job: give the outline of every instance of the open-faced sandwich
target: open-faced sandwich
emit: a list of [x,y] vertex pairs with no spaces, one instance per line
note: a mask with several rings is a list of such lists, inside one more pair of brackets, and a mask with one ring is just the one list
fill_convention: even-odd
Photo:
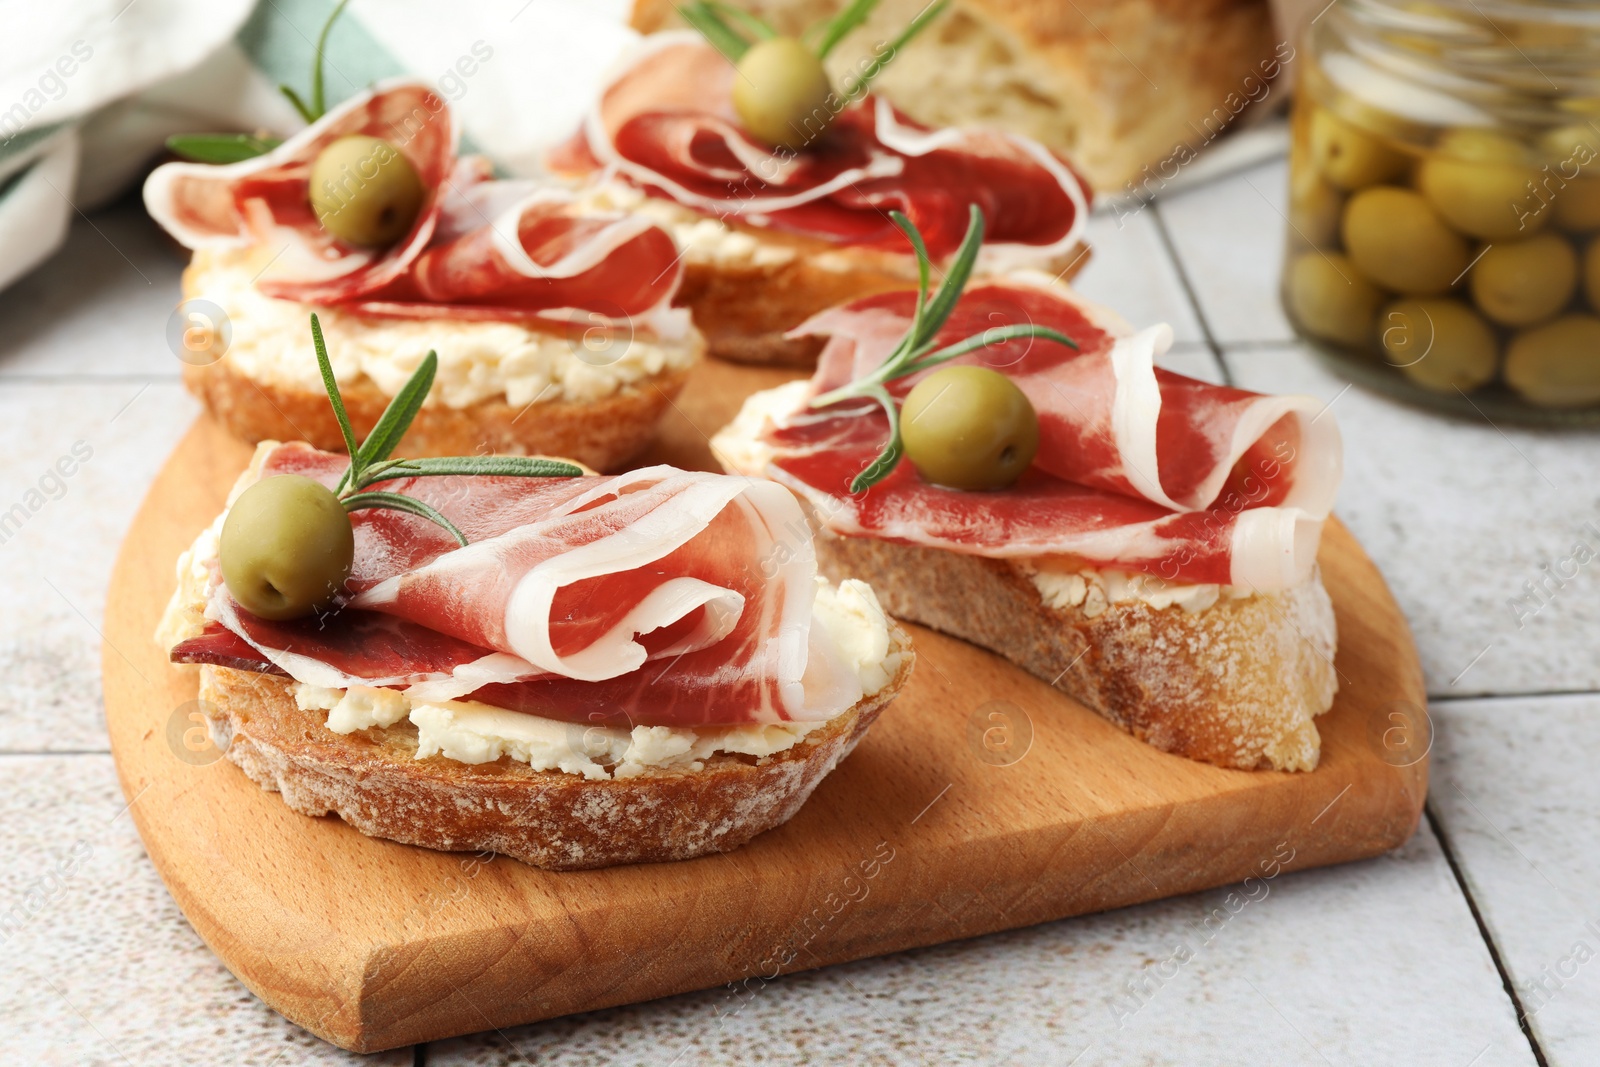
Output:
[[[524,457],[390,458],[427,389],[435,362],[429,355],[366,441],[336,455],[299,443],[262,442],[218,519],[178,561],[178,586],[157,634],[175,663],[199,665],[200,699],[219,745],[251,778],[309,816],[336,813],[362,833],[443,850],[492,850],[553,870],[686,858],[731,849],[790,818],[905,684],[913,663],[909,642],[862,582],[819,579],[808,526],[793,494],[772,482],[657,466],[607,478],[560,461]],[[321,358],[338,422],[349,433],[325,357]]]
[[754,395],[712,446],[728,470],[775,479],[801,495],[824,530],[817,549],[824,573],[848,573],[869,580],[891,615],[952,633],[1003,655],[1159,748],[1230,768],[1314,769],[1321,744],[1313,719],[1330,706],[1336,688],[1334,615],[1316,565],[1320,533],[1341,477],[1341,442],[1332,416],[1313,398],[1265,396],[1191,379],[1154,366],[1172,338],[1165,325],[1137,332],[1045,275],[1021,273],[966,285],[982,218],[974,209],[973,228],[939,289],[880,294],[831,309],[801,328],[827,340],[814,377]]
[[341,448],[304,327],[308,311],[319,310],[335,352],[334,367],[356,429],[366,432],[430,350],[438,352],[439,376],[405,443],[410,455],[559,453],[600,469],[614,469],[642,449],[704,347],[684,311],[669,306],[683,274],[671,234],[639,215],[589,209],[558,189],[494,178],[485,158],[457,156],[458,131],[446,103],[423,83],[396,80],[350,98],[280,145],[250,137],[181,137],[173,143],[202,159],[237,159],[231,163],[172,162],[155,169],[143,188],[149,214],[195,255],[183,278],[190,316],[184,379],[214,416],[245,441],[303,439],[322,449]]
[[[866,90],[872,79],[941,8],[933,4],[844,85],[833,86],[821,59],[873,7],[859,2],[819,29],[812,43],[773,35],[752,18],[724,19],[726,6],[695,2],[680,8],[702,30],[657,34],[638,43],[606,81],[581,130],[547,159],[551,171],[578,182],[582,202],[596,209],[637,212],[668,227],[682,248],[687,275],[676,302],[689,308],[713,355],[742,362],[811,364],[820,346],[816,337],[787,335],[807,317],[847,299],[915,284],[917,265],[886,213],[897,208],[916,222],[936,263],[947,262],[962,238],[969,201],[982,205],[990,222],[977,270],[985,274],[1032,267],[1056,276],[1076,270],[1086,256],[1080,241],[1091,194],[1069,165],[1033,140],[985,128],[935,129],[917,124]],[[758,39],[753,44],[739,34],[753,26]]]

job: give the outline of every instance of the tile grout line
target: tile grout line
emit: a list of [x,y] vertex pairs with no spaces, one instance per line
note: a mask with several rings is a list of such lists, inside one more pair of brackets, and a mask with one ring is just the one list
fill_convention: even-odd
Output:
[[1205,347],[1208,349],[1224,383],[1230,386],[1234,384],[1230,369],[1223,357],[1221,348],[1213,334],[1209,323],[1173,241],[1164,217],[1159,199],[1155,199],[1151,204],[1154,226],[1200,329]]
[[1424,813],[1465,901],[1513,1008],[1517,1024],[1529,1045],[1538,1067],[1551,1067],[1532,1029],[1529,1020],[1498,947],[1489,930],[1457,860],[1449,838],[1435,812],[1431,803],[1424,804]]
[[1572,698],[1600,696],[1600,689],[1587,688],[1585,689],[1560,689],[1473,693],[1428,693],[1426,699],[1430,705],[1439,704],[1445,705],[1478,701],[1494,701]]

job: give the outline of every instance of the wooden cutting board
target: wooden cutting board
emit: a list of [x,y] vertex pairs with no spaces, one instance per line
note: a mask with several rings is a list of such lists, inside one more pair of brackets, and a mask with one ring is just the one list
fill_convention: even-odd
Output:
[[[335,818],[304,818],[252,783],[208,743],[192,717],[195,683],[170,667],[151,635],[174,584],[174,558],[215,515],[251,451],[203,417],[181,443],[153,485],[123,545],[109,592],[103,654],[106,716],[121,782],[151,860],[196,930],[249,988],[294,1022],[347,1049],[371,1051],[729,983],[730,1011],[773,975],[1364,857],[1398,846],[1414,831],[1425,796],[1429,739],[1421,674],[1408,630],[1380,575],[1342,525],[1329,523],[1320,561],[1338,615],[1340,696],[1322,719],[1323,762],[1309,775],[1227,771],[1154,751],[995,655],[913,626],[919,660],[913,681],[859,747],[791,822],[733,853],[686,862],[552,874],[507,859],[435,852],[364,837]],[[653,460],[709,468],[707,436],[729,419],[742,397],[793,375],[708,362],[669,413]]]

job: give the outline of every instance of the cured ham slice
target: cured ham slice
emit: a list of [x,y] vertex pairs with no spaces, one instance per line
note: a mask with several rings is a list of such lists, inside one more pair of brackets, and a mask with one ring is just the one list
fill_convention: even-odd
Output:
[[[332,689],[358,684],[403,687],[417,701],[469,698],[567,721],[613,725],[690,726],[825,720],[861,698],[860,684],[826,633],[810,626],[816,569],[798,502],[777,484],[656,467],[612,478],[528,479],[472,476],[395,479],[381,487],[428,502],[458,524],[470,541],[464,549],[432,523],[403,513],[365,510],[354,513],[356,552],[347,601],[325,617],[276,623],[250,616],[217,584],[206,607],[214,628],[174,649],[174,660],[252,666]],[[261,476],[296,472],[334,486],[347,461],[300,445],[282,445],[263,462]]]
[[[225,166],[172,162],[155,169],[143,188],[147,210],[178,240],[191,249],[259,247],[267,251],[257,287],[270,296],[326,306],[343,306],[372,316],[568,320],[595,316],[619,323],[665,316],[682,274],[675,246],[668,232],[635,216],[579,212],[570,196],[525,182],[493,181],[487,161],[474,157],[456,158],[458,132],[447,105],[423,83],[396,80],[355,96],[267,154]],[[308,190],[311,167],[324,147],[350,134],[373,136],[391,143],[413,167],[429,193],[409,234],[385,250],[348,246],[323,230],[310,207]]]
[[[1009,376],[1027,395],[1040,419],[1040,446],[1032,467],[1015,486],[999,492],[963,492],[925,484],[908,461],[866,493],[850,494],[850,482],[877,454],[888,437],[888,421],[874,403],[854,402],[811,411],[804,402],[875,369],[910,325],[915,293],[877,295],[821,314],[795,331],[828,336],[814,379],[790,395],[761,427],[744,427],[760,434],[769,458],[764,472],[808,497],[834,531],[1004,558],[1067,557],[1156,575],[1175,582],[1235,584],[1265,591],[1291,586],[1308,576],[1341,476],[1341,443],[1335,422],[1313,398],[1267,396],[1198,381],[1154,366],[1172,339],[1165,326],[1134,333],[1114,316],[1075,297],[1063,287],[1010,280],[969,288],[938,338],[948,344],[992,327],[1028,322],[1057,329],[1078,342],[1077,350],[1044,339],[1012,340],[973,352],[954,362],[991,366]],[[920,376],[890,382],[890,394],[903,398]]]
[[730,101],[735,68],[696,33],[654,34],[618,67],[574,140],[550,155],[549,166],[564,173],[610,172],[651,193],[709,215],[857,246],[905,252],[904,236],[886,217],[892,207],[901,210],[918,226],[932,255],[942,258],[955,250],[965,232],[970,204],[981,206],[988,221],[985,255],[993,260],[1021,250],[1035,261],[1068,251],[1079,241],[1088,209],[1088,188],[1063,162],[1034,141],[989,130],[930,129],[915,124],[882,100],[868,95],[841,110],[826,133],[801,152],[775,151],[750,137],[739,124]]

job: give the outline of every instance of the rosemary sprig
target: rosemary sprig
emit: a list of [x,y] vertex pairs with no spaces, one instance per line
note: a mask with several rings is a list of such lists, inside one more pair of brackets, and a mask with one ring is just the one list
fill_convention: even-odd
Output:
[[929,298],[930,258],[919,230],[900,211],[890,211],[891,220],[905,233],[914,250],[918,262],[919,285],[911,326],[876,370],[841,387],[815,397],[807,404],[811,408],[823,408],[850,400],[871,399],[883,409],[889,421],[890,437],[876,458],[851,481],[850,492],[859,493],[882,481],[893,471],[903,454],[898,407],[886,388],[888,382],[929,369],[977,349],[1023,337],[1052,340],[1076,349],[1076,343],[1060,331],[1028,322],[987,329],[952,344],[936,348],[936,337],[951,315],[973,271],[982,244],[985,222],[982,210],[975,204],[970,206],[969,227],[937,291]]
[[364,441],[358,444],[333,371],[317,314],[311,314],[311,330],[319,371],[351,462],[334,490],[347,512],[363,509],[396,510],[425,518],[444,528],[464,547],[468,542],[462,531],[438,510],[418,499],[394,492],[367,488],[377,483],[400,478],[461,475],[534,477],[574,477],[584,472],[574,464],[539,458],[504,456],[439,457],[408,459],[390,458],[420,409],[429,392],[437,370],[437,353],[430,351],[399,392],[392,399]]
[[[283,143],[278,139],[242,134],[193,134],[170,136],[165,143],[172,152],[192,161],[211,164],[227,164],[258,157]],[[325,77],[324,68],[326,44],[333,25],[350,0],[339,0],[323,26],[316,41],[311,77],[310,100],[309,104],[290,86],[281,83],[279,90],[309,126],[326,114]]]
[[[737,63],[751,47],[752,39],[767,39],[780,35],[772,25],[750,12],[722,0],[688,0],[676,6],[680,16],[731,62]],[[882,0],[852,0],[835,14],[811,26],[801,34],[801,39],[811,43],[818,59],[825,59],[840,42],[868,19]],[[852,100],[860,95],[896,54],[944,10],[949,0],[938,0],[923,10],[879,53],[850,85],[846,98]]]
[[191,161],[214,164],[228,164],[256,157],[272,150],[282,143],[279,139],[248,134],[182,134],[169,137],[165,143],[167,148],[176,154]]

